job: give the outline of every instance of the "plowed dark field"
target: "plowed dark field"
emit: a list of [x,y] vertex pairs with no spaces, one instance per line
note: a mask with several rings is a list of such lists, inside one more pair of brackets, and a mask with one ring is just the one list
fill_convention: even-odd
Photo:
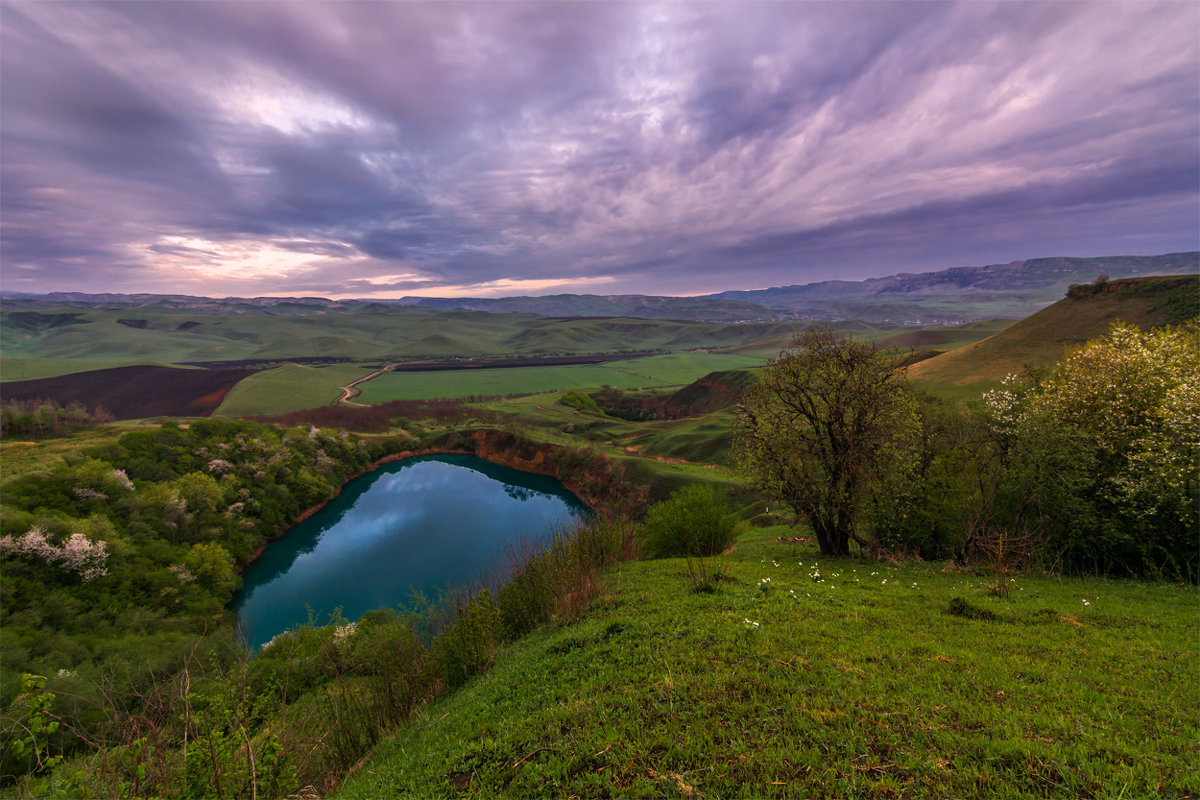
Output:
[[53,400],[64,406],[77,401],[92,411],[100,405],[117,419],[133,419],[161,416],[208,416],[216,409],[233,386],[244,378],[258,371],[251,369],[192,370],[147,365],[123,367],[79,373],[44,379],[0,383],[0,401],[39,399]]

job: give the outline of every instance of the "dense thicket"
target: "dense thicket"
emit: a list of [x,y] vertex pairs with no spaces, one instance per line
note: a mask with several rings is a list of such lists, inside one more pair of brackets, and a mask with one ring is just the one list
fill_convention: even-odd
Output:
[[[856,371],[875,370],[887,359],[834,361],[832,370],[787,370],[792,364],[817,358],[819,349],[785,356],[756,391],[743,404],[743,462],[759,489],[794,508],[811,523],[833,510],[851,525],[858,541],[932,558],[954,557],[1014,567],[1038,566],[1068,572],[1165,575],[1196,580],[1200,562],[1194,533],[1200,528],[1200,498],[1196,431],[1200,429],[1200,345],[1196,323],[1145,332],[1131,326],[1115,325],[1109,335],[1075,350],[1047,373],[1010,376],[1003,387],[973,404],[946,403],[930,397],[916,397],[917,419],[889,417],[867,408],[860,394],[858,404],[839,405],[822,399],[828,386],[844,389],[862,382]],[[857,436],[875,452],[845,446],[846,436]],[[826,347],[869,352],[854,343],[825,342]],[[850,488],[837,489],[839,476]]]
[[[227,607],[239,583],[238,566],[247,563],[264,540],[284,529],[306,509],[329,498],[351,476],[399,445],[365,441],[352,434],[310,429],[284,429],[248,422],[201,420],[185,426],[170,421],[157,430],[132,431],[54,469],[23,475],[0,486],[0,551],[4,577],[0,594],[0,707],[12,706],[23,672],[55,677],[60,695],[75,698],[55,708],[70,724],[59,729],[57,746],[68,751],[97,727],[113,704],[132,704],[151,675],[173,673],[205,634],[217,641],[233,639],[233,619]],[[2,775],[21,774],[29,764],[12,762],[11,748],[4,747]],[[6,745],[18,731],[9,724],[3,734]]]
[[641,528],[644,552],[652,558],[683,557],[706,557],[721,554],[731,545],[736,534],[738,520],[730,508],[727,497],[718,494],[715,488],[702,484],[692,484],[674,492],[668,500],[650,507]]
[[81,403],[71,403],[64,407],[54,400],[40,399],[18,400],[6,401],[0,408],[0,436],[34,439],[63,436],[98,423],[112,421],[114,416],[98,405],[90,410]]

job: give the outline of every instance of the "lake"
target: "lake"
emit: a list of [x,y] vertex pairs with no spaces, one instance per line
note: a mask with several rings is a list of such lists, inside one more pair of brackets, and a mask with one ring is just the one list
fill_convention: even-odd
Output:
[[472,456],[445,455],[414,458],[388,464],[347,484],[340,495],[313,516],[268,545],[262,557],[247,568],[235,604],[243,634],[252,652],[281,632],[308,623],[326,624],[337,610],[350,621],[373,609],[407,605],[418,591],[432,598],[445,589],[465,586],[494,576],[507,568],[509,551],[543,543],[556,528],[572,525],[590,512],[555,479],[495,465]]

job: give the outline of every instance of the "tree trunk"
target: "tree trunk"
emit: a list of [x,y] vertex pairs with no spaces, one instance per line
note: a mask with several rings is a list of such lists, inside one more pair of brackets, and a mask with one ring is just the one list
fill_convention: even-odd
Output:
[[813,525],[820,551],[823,556],[844,556],[849,554],[849,544],[850,534],[848,526],[840,522],[832,522],[825,520]]

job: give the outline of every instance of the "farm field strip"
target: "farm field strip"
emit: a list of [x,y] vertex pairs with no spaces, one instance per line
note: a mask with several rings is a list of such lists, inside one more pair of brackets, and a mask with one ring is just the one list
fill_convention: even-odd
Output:
[[624,389],[672,386],[686,384],[712,371],[760,366],[762,359],[739,355],[704,353],[683,353],[590,365],[467,370],[424,373],[386,373],[360,385],[362,393],[355,401],[368,404],[399,400],[464,397],[474,395],[502,395],[554,391],[607,385]]

